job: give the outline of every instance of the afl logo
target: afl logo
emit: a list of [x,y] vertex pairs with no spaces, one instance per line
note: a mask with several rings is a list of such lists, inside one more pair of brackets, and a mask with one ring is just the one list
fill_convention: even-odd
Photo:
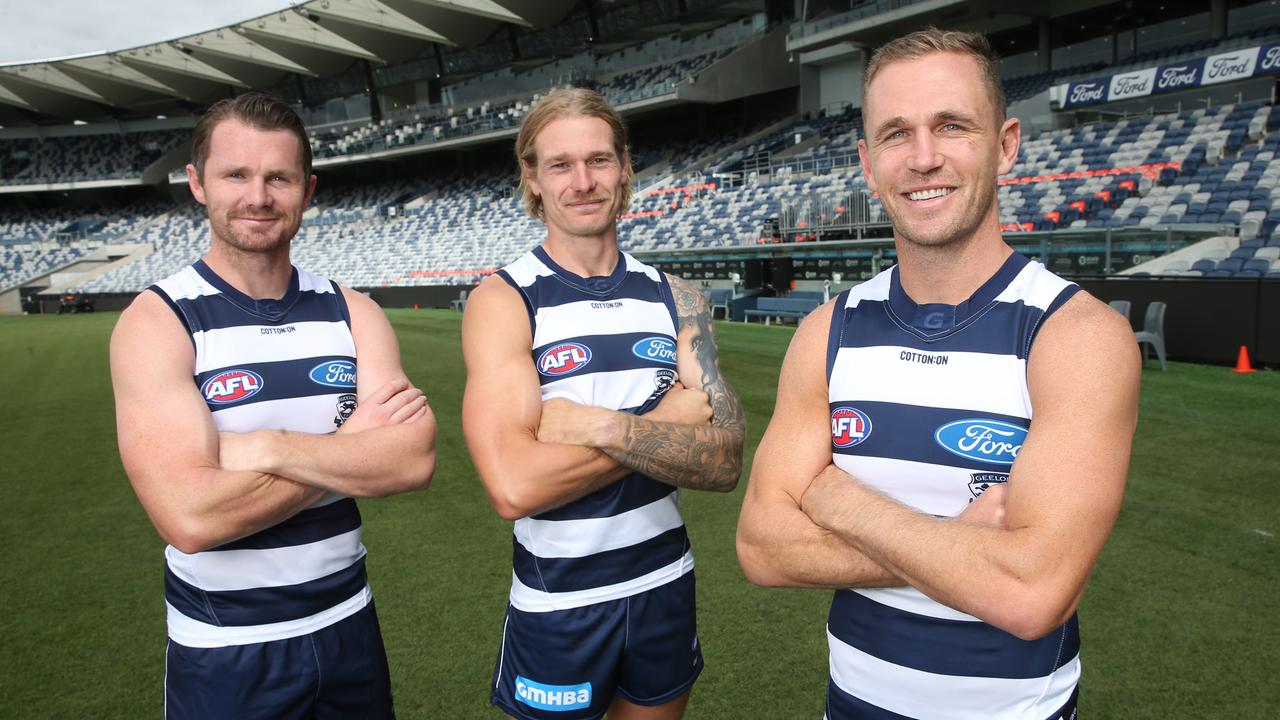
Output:
[[649,337],[636,342],[632,349],[635,356],[644,359],[651,359],[660,362],[673,365],[676,363],[675,352],[675,345],[670,339],[662,337]]
[[837,448],[845,448],[854,446],[865,440],[871,433],[872,425],[868,416],[863,412],[851,407],[843,406],[835,409],[831,414],[831,423],[832,445]]
[[351,389],[356,387],[356,368],[354,363],[346,360],[337,360],[321,363],[310,370],[309,377],[313,382],[326,386]]
[[222,372],[208,379],[201,387],[201,393],[207,402],[218,404],[228,404],[244,400],[258,393],[262,388],[264,383],[260,375],[248,370],[235,369]]
[[939,427],[935,432],[935,441],[947,451],[967,459],[990,464],[1013,465],[1027,436],[1027,429],[1006,422],[987,419],[965,419],[951,422]]
[[552,377],[566,375],[574,372],[585,366],[591,361],[592,353],[588,347],[579,343],[568,342],[555,345],[544,352],[539,358],[537,362],[538,371],[543,375]]

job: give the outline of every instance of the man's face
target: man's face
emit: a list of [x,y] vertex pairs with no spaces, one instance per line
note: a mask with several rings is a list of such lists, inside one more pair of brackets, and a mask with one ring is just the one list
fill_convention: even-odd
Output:
[[286,130],[259,130],[233,118],[218,123],[212,131],[202,177],[197,174],[193,165],[187,165],[189,185],[195,198],[206,206],[215,239],[244,252],[270,252],[286,245],[298,231],[301,219],[315,186],[315,176],[304,177],[298,137]]
[[620,158],[614,148],[611,128],[605,121],[595,117],[569,116],[550,121],[536,136],[533,143],[537,159],[535,167],[524,169],[531,191],[541,198],[549,237],[582,237],[593,238],[612,237],[620,207],[625,158]]
[[1021,132],[1016,118],[998,124],[993,104],[975,60],[965,55],[940,51],[917,59],[894,62],[881,69],[867,89],[864,104],[866,139],[859,141],[859,153],[869,188],[877,192],[899,239],[915,245],[936,246],[968,241],[984,224],[999,224],[995,199],[997,176],[1008,172],[1016,161]]

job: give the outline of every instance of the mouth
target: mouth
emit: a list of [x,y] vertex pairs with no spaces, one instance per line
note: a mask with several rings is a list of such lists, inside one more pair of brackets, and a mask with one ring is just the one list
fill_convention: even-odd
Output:
[[606,199],[602,198],[595,198],[597,199],[582,200],[569,203],[567,207],[582,211],[589,211],[594,210],[604,205]]
[[954,192],[956,188],[948,186],[949,187],[938,187],[903,193],[905,197],[912,201],[925,201],[945,197]]

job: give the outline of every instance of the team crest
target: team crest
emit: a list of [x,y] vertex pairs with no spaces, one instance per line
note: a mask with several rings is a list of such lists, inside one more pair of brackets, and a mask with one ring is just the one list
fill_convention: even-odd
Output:
[[852,447],[866,440],[872,430],[872,425],[869,417],[863,412],[855,408],[842,405],[831,412],[831,423],[832,445],[837,448],[845,448]]
[[974,500],[978,497],[992,485],[1004,483],[1008,481],[1008,473],[973,473],[968,485]]
[[355,394],[344,394],[337,397],[336,410],[337,413],[334,419],[335,426],[340,427],[348,420],[357,408],[357,399]]

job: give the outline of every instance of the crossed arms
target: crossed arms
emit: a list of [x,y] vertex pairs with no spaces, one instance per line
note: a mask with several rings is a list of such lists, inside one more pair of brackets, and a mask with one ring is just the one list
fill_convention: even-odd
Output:
[[681,382],[669,390],[657,408],[642,417],[556,398],[543,403],[537,373],[531,357],[532,339],[525,306],[517,291],[496,275],[483,281],[469,297],[463,323],[463,348],[468,377],[463,406],[463,430],[479,474],[494,508],[505,519],[517,519],[558,507],[607,485],[636,470],[679,487],[725,492],[737,486],[746,423],[740,403],[720,373],[709,308],[703,295],[682,279],[669,277],[677,305],[678,327],[676,361]]
[[916,512],[870,488],[831,464],[825,353],[832,303],[814,312],[797,332],[782,367],[775,412],[756,454],[738,529],[738,555],[748,579],[759,585],[842,588],[910,585],[937,601],[1027,639],[1042,636],[1065,621],[1075,609],[1120,508],[1134,428],[1140,368],[1131,331],[1116,314],[1085,293],[1077,293],[1041,329],[1028,362],[1028,386],[1036,416],[1006,485],[993,486],[956,518],[936,518]]
[[357,409],[334,435],[318,435],[271,430],[248,433],[218,433],[205,403],[193,381],[195,352],[179,320],[158,295],[144,291],[122,315],[113,333],[110,352],[119,446],[126,473],[159,534],[180,551],[191,553],[209,549],[279,523],[314,503],[329,491],[357,497],[381,496],[426,487],[435,468],[435,419],[421,392],[411,386],[400,367],[398,346],[388,321],[374,302],[344,288],[357,352]]

